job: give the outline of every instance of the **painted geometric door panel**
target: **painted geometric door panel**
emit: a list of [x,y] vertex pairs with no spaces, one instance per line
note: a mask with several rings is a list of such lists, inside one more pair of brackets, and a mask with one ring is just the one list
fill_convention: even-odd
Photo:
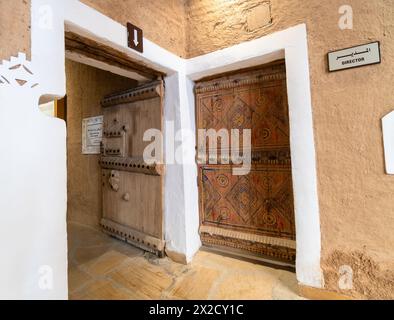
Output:
[[[252,129],[252,137],[251,142],[254,149],[263,148],[270,146],[289,146],[289,125],[287,109],[287,102],[286,87],[282,86],[283,81],[264,84],[259,83],[243,87],[235,88],[231,90],[223,90],[220,94],[204,95],[199,102],[199,107],[198,112],[201,119],[201,128],[219,130],[223,128],[228,130],[235,129]],[[243,136],[241,130],[240,135],[240,148],[242,148]]]
[[[243,143],[242,129],[251,129],[251,149],[244,149],[251,152],[251,171],[245,175],[233,175],[233,169],[236,165],[228,159],[219,142],[212,147],[207,138],[205,153],[200,144],[198,151],[200,218],[200,233],[203,244],[234,252],[295,263],[295,230],[290,149],[288,107],[286,85],[285,64],[281,61],[251,71],[249,70],[196,83],[197,129],[213,129],[217,131],[221,129],[240,129],[238,153],[242,155]],[[212,159],[212,152],[217,152],[218,156],[217,163],[203,163],[202,159]],[[229,134],[231,147],[231,135]]]
[[203,220],[205,224],[215,226],[219,225],[225,228],[232,228],[264,235],[277,236],[294,240],[294,225],[292,191],[290,172],[289,168],[255,168],[247,175],[233,175],[231,169],[221,168],[202,168],[202,187],[204,191],[202,200],[203,210]]

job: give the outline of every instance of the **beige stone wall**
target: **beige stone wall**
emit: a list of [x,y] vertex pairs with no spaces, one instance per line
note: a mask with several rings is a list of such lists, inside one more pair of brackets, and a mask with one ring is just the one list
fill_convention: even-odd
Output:
[[84,3],[124,25],[129,22],[143,29],[145,37],[166,49],[182,57],[186,57],[186,8],[184,4],[185,0],[121,0],[110,1],[106,0],[80,0]]
[[[184,4],[184,0],[152,0],[148,1],[140,0],[80,0],[84,3],[124,25],[129,21],[143,29],[145,37],[181,57],[186,57],[186,8]],[[31,4],[30,0],[0,0],[0,60],[7,59],[12,55],[16,55],[19,51],[27,53],[30,57],[30,10]]]
[[[271,0],[272,24],[257,27],[253,12],[260,1],[189,0],[188,5],[188,24],[187,50],[189,58],[253,39],[306,21],[308,32],[314,122],[318,167],[318,182],[321,217],[322,247],[322,264],[325,274],[326,288],[338,291],[338,274],[340,265],[350,265],[354,270],[355,296],[384,297],[394,298],[394,177],[385,175],[380,118],[394,109],[393,77],[394,73],[394,6],[392,0],[351,0],[344,2],[340,0],[323,1],[319,0]],[[333,73],[327,73],[326,55],[329,51],[374,41],[381,41],[383,64]],[[352,5],[354,12],[354,29],[342,31],[338,26],[338,8],[345,3]]]
[[102,216],[101,189],[101,171],[98,163],[99,159],[99,155],[82,155],[82,119],[103,114],[100,102],[104,95],[134,87],[137,83],[133,80],[121,77],[108,72],[97,69],[68,60],[66,60],[67,94],[67,154],[68,176],[68,220],[97,227]]
[[8,60],[12,56],[16,56],[20,52],[25,52],[29,58],[30,56],[30,0],[0,0],[0,60]]

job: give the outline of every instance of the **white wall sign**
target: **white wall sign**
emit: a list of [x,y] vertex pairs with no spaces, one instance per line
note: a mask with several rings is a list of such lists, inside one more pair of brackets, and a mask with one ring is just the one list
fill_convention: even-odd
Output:
[[364,66],[366,65],[377,64],[381,62],[380,47],[380,42],[375,42],[367,44],[341,50],[328,53],[329,72],[352,68]]
[[100,154],[100,146],[102,141],[103,123],[103,116],[98,116],[96,117],[92,117],[83,119],[82,124],[82,154]]
[[382,120],[383,137],[384,143],[385,160],[386,168],[386,173],[392,175],[394,175],[394,111],[385,116]]

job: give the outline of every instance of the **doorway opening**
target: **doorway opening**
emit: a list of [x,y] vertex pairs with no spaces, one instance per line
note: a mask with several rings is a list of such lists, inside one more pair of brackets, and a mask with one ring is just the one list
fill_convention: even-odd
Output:
[[[68,191],[67,214],[69,252],[69,280],[70,298],[83,298],[85,285],[92,286],[101,285],[100,277],[114,268],[119,267],[124,259],[139,257],[146,253],[151,260],[156,255],[160,257],[164,255],[164,173],[162,160],[154,163],[146,163],[143,156],[145,147],[151,142],[143,139],[145,131],[149,129],[163,130],[163,106],[164,88],[162,79],[164,74],[134,62],[120,52],[89,39],[67,31],[65,37],[66,58],[65,67],[66,73],[67,113],[65,118],[67,127],[67,187]],[[108,289],[103,288],[101,294],[106,294]],[[112,287],[110,283],[105,283],[105,287]]]
[[[142,136],[135,138],[141,141],[135,141],[129,136],[138,131],[139,135],[145,130],[139,127],[142,118],[149,114],[159,114],[159,125],[161,120],[161,103],[149,110],[141,110],[141,106],[137,102],[155,98],[156,94],[146,94],[147,86],[162,78],[163,73],[159,72],[133,61],[122,52],[67,30],[65,36],[66,64],[66,96],[67,112],[66,116],[67,130],[68,186],[68,220],[97,228],[100,226],[103,213],[103,185],[107,186],[102,179],[104,170],[115,171],[109,174],[114,176],[116,172],[139,166],[135,158],[142,155]],[[111,117],[120,123],[111,123],[107,120]],[[136,172],[143,176],[150,172]],[[129,118],[121,119],[128,112]],[[89,126],[92,120],[98,120]],[[140,146],[137,151],[136,145]]]
[[[214,254],[201,251],[195,258],[196,268],[175,264],[167,258],[158,259],[149,248],[155,245],[154,232],[149,231],[149,225],[143,225],[139,232],[135,222],[141,219],[131,213],[138,199],[130,199],[137,194],[139,199],[138,213],[148,213],[150,204],[155,203],[152,193],[161,194],[160,190],[155,190],[153,181],[147,181],[154,176],[141,171],[151,170],[136,161],[141,152],[138,141],[142,141],[141,135],[128,145],[124,143],[122,130],[142,132],[147,128],[139,128],[135,121],[141,123],[143,116],[155,122],[152,118],[152,101],[163,97],[150,97],[149,102],[139,99],[140,111],[133,101],[133,94],[148,95],[151,89],[155,92],[157,83],[149,78],[139,81],[141,74],[130,69],[126,72],[127,77],[100,69],[92,54],[87,60],[82,51],[75,52],[72,48],[67,53],[66,67],[67,89],[67,119],[68,209],[69,261],[69,287],[71,299],[120,299],[199,298],[203,299],[220,294],[214,290],[217,282],[225,286],[216,278],[223,263],[239,265],[240,270],[245,267],[267,275],[272,271],[268,268]],[[99,153],[83,154],[83,141],[82,124],[84,120],[104,115],[103,144]],[[297,299],[295,276],[281,270],[277,277],[286,277],[286,285],[291,284],[291,289],[285,293]],[[252,286],[251,298],[262,298],[260,288],[262,284],[259,278]],[[230,279],[237,277],[239,272],[235,266],[229,269]],[[139,178],[128,184],[127,175],[136,173]],[[123,107],[130,103],[134,103],[129,116]],[[191,281],[202,285],[192,290],[187,285]],[[130,115],[130,128],[123,128],[124,122]],[[122,159],[131,151],[130,162],[125,163]],[[141,192],[145,189],[149,189],[145,199]],[[159,220],[152,218],[148,223],[153,225]],[[240,292],[236,292],[233,297],[240,297],[241,287]],[[127,194],[124,190],[128,188],[133,190]],[[277,287],[285,285],[278,280]],[[107,62],[105,68],[113,68]],[[149,204],[145,210],[141,204]],[[173,289],[170,283],[176,283]],[[151,236],[142,234],[141,230]],[[214,270],[209,269],[213,263]],[[134,118],[138,112],[140,117]],[[149,121],[146,125],[153,126]]]
[[67,117],[67,98],[65,95],[65,97],[61,99],[57,99],[52,101],[40,103],[39,106],[39,110],[46,115],[50,117],[55,117],[63,120],[66,121]]

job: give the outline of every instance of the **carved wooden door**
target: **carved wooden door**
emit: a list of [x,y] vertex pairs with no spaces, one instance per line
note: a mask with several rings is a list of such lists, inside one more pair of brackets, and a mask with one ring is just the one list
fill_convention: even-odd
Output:
[[[246,71],[196,83],[197,129],[241,129],[251,129],[251,171],[245,175],[234,175],[232,169],[237,166],[230,161],[228,165],[220,151],[207,149],[205,157],[209,159],[213,151],[218,151],[217,164],[201,163],[203,156],[201,148],[198,152],[200,217],[200,233],[203,244],[242,255],[255,256],[264,259],[275,260],[291,264],[295,262],[295,230],[289,136],[289,125],[285,66],[283,62],[276,62],[258,70]],[[240,150],[242,147],[243,134],[240,134]]]
[[143,140],[144,132],[149,129],[157,129],[162,131],[163,125],[162,115],[163,93],[163,85],[161,80],[147,85],[105,97],[102,103],[104,110],[104,126],[101,162],[102,171],[103,215],[101,222],[104,231],[118,238],[149,251],[162,255],[164,251],[163,210],[163,159],[159,159],[153,164],[145,163],[143,156],[145,147],[150,143]]

